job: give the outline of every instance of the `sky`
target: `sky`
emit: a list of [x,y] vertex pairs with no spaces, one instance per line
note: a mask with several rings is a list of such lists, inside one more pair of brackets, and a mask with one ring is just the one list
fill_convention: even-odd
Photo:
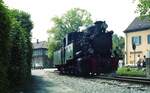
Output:
[[124,34],[123,32],[134,19],[139,14],[135,13],[137,2],[136,4],[135,0],[4,0],[5,4],[11,9],[13,8],[17,9],[22,10],[29,13],[31,16],[31,20],[33,21],[34,27],[32,31],[32,42],[35,42],[37,38],[38,39],[41,41],[47,41],[48,37],[48,35],[47,30],[51,28],[53,25],[53,21],[52,23],[51,19],[56,16],[61,16],[65,13],[72,8],[78,8],[85,9],[89,12],[90,12],[92,16],[92,20],[95,21],[101,20],[106,22],[108,25],[108,30],[113,30],[114,32],[115,33],[119,35],[124,36]]

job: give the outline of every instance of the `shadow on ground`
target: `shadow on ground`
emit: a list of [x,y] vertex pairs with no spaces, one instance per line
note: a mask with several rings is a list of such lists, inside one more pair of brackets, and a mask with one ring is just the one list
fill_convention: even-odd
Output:
[[55,86],[54,83],[53,83],[49,81],[44,79],[44,77],[40,76],[32,76],[32,78],[31,83],[28,84],[24,90],[24,92],[19,92],[22,93],[53,93],[53,91],[48,88],[53,87]]

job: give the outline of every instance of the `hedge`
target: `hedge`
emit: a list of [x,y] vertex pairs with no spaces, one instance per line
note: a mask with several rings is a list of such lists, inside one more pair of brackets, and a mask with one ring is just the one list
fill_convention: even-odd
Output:
[[7,70],[8,72],[9,57],[9,49],[8,51],[9,47],[9,33],[11,28],[10,27],[10,21],[7,8],[5,7],[3,2],[4,1],[0,0],[0,93],[10,93],[6,90],[8,90],[9,84],[7,76],[8,78]]
[[[12,93],[17,91],[14,89],[20,89],[24,84],[30,80],[31,76],[31,68],[32,52],[32,48],[31,39],[30,41],[31,35],[32,23],[29,18],[30,18],[29,14],[26,13],[22,11],[14,10],[9,10],[4,4],[2,0],[0,0],[0,93]],[[23,16],[19,18],[18,16]],[[24,22],[25,20],[26,22],[26,23]],[[17,12],[14,12],[15,11]]]
[[123,68],[118,68],[117,73],[118,75],[123,76],[128,76],[141,77],[145,77],[146,76],[145,73],[145,68],[141,68],[141,69],[133,67],[121,67]]

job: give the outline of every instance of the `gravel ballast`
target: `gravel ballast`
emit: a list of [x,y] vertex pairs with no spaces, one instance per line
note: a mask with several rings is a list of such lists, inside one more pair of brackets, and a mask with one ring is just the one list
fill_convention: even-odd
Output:
[[25,93],[150,93],[150,86],[143,85],[130,83],[121,82],[117,81],[109,80],[97,79],[93,79],[78,77],[64,75],[60,75],[52,70],[34,70],[32,71],[33,77],[33,82],[30,88],[25,91]]

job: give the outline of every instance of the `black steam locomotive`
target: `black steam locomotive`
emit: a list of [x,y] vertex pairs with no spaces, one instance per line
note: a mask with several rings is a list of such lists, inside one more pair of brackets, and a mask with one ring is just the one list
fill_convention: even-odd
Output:
[[83,75],[81,76],[90,75],[98,75],[102,73],[104,74],[107,73],[111,73],[116,71],[118,66],[118,60],[116,56],[112,56],[112,36],[113,32],[111,31],[107,31],[106,28],[108,27],[105,21],[96,21],[93,25],[89,26],[83,31],[72,32],[67,34],[63,41],[63,46],[58,50],[54,52],[54,64],[58,69],[60,72],[61,73],[79,75]]

